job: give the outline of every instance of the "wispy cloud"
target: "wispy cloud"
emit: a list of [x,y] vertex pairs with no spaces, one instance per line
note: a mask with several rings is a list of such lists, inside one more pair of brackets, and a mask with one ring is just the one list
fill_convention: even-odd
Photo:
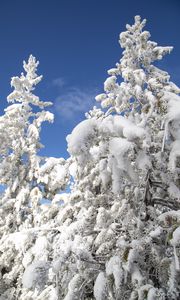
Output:
[[66,83],[65,79],[62,77],[57,77],[59,78],[54,78],[56,79],[52,80],[52,85],[57,87],[60,88],[64,87]]
[[89,89],[85,88],[73,87],[68,87],[63,93],[56,98],[55,103],[55,108],[58,114],[65,120],[76,120],[80,117],[79,116],[86,112],[95,105],[96,105],[95,98],[97,94],[97,89],[93,88],[89,88]]

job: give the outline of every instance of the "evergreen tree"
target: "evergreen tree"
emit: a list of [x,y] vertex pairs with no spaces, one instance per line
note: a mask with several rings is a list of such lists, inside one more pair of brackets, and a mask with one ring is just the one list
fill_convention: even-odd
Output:
[[[127,25],[127,31],[120,34],[120,45],[125,48],[122,58],[115,68],[108,71],[110,76],[104,83],[104,93],[95,98],[102,103],[103,108],[110,106],[106,114],[95,108],[87,114],[88,119],[80,123],[67,138],[69,151],[73,162],[69,169],[75,180],[67,204],[61,208],[57,216],[57,224],[59,232],[54,239],[54,246],[52,269],[56,274],[59,299],[71,300],[80,299],[139,299],[178,299],[180,294],[178,249],[179,241],[179,160],[179,117],[180,107],[179,88],[171,82],[168,73],[161,70],[152,64],[155,60],[160,60],[163,56],[171,51],[173,47],[159,47],[156,43],[149,41],[150,33],[143,30],[146,20],[141,21],[140,17],[136,15],[134,26]],[[123,77],[124,82],[118,82],[118,75]]]
[[[38,238],[38,227],[46,222],[48,217],[52,218],[53,214],[57,212],[57,207],[52,207],[51,210],[44,212],[40,202],[44,199],[53,200],[54,196],[62,189],[64,189],[69,179],[68,174],[68,169],[64,159],[40,157],[37,152],[43,147],[40,143],[40,134],[42,122],[46,121],[53,122],[53,114],[43,109],[52,103],[42,101],[33,94],[34,87],[41,81],[42,77],[37,75],[36,72],[39,62],[31,55],[29,58],[28,63],[24,62],[25,75],[22,73],[20,77],[13,77],[11,81],[11,86],[15,89],[8,97],[8,102],[13,103],[5,109],[5,113],[0,119],[0,183],[4,188],[0,201],[0,269],[1,282],[0,289],[1,299],[18,299],[19,292],[21,288],[21,279],[23,270],[27,260],[25,254],[33,245]],[[33,252],[28,260],[33,260]],[[35,105],[35,110],[32,109]]]

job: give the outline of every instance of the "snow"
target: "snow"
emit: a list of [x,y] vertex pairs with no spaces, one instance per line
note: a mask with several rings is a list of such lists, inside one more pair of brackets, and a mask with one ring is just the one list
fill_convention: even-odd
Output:
[[119,159],[121,160],[117,159],[118,166],[123,169],[124,168],[125,170],[124,161],[124,156],[128,151],[132,149],[132,143],[131,143],[124,138],[120,138],[120,137],[118,138],[112,138],[109,144],[109,148],[111,155],[115,156],[113,157],[121,158]]
[[79,285],[81,281],[80,275],[78,274],[76,274],[71,280],[68,285],[68,292],[65,297],[64,300],[74,300],[74,298],[77,299],[79,298],[75,295],[78,294],[78,296],[80,292],[79,287]]
[[48,185],[49,185],[50,189],[53,191],[59,188],[60,190],[60,188],[63,190],[69,180],[69,174],[68,165],[64,159],[62,158],[56,158],[50,157],[48,158],[47,158],[44,164],[42,164],[38,171],[38,182],[44,183]]
[[26,267],[31,264],[33,260],[33,255],[31,251],[30,251],[26,253],[25,254],[23,258],[22,263],[24,267],[24,268],[28,268]]
[[98,95],[95,97],[96,102],[97,101],[102,101],[106,99],[107,98],[106,94],[103,93]]
[[[174,254],[175,266],[176,270],[178,270],[179,272],[180,268],[180,263],[179,258],[177,254],[176,246],[174,244],[173,246]],[[173,237],[173,241],[174,243],[174,239]]]
[[170,217],[172,219],[177,222],[180,222],[180,210],[176,211],[175,210],[171,210],[171,211],[166,212],[159,215],[158,219],[162,224],[162,222],[166,223],[166,219]]
[[119,74],[119,70],[116,68],[112,68],[110,69],[109,69],[107,73],[112,76],[113,75],[118,75]]
[[149,289],[148,293],[147,300],[156,300],[157,298],[157,296],[156,289],[152,287],[152,288]]
[[155,230],[151,231],[149,235],[153,238],[157,238],[158,237],[163,233],[163,230],[159,225]]
[[110,217],[109,213],[107,212],[105,208],[101,207],[98,209],[98,213],[96,219],[96,227],[97,225],[96,229],[104,228],[104,227],[108,226],[108,222],[109,223],[111,218]]
[[20,111],[22,108],[22,104],[13,104],[9,106],[5,109],[5,113],[6,111],[10,117],[10,115],[15,113],[13,112],[17,112],[18,109]]
[[180,270],[180,258],[178,256],[176,247],[179,247],[180,245],[180,226],[179,226],[174,230],[173,235],[171,242],[172,246],[173,246],[174,254],[175,264],[176,270]]
[[121,179],[124,173],[125,172],[133,181],[137,178],[135,173],[128,159],[128,153],[133,150],[133,144],[125,139],[126,138],[113,138],[110,140],[109,147],[109,151],[111,155],[111,157],[109,160],[109,165],[111,169],[113,181],[113,192],[116,193],[120,190]]
[[171,171],[175,171],[177,164],[177,159],[180,159],[180,140],[176,140],[176,141],[172,143],[172,147],[169,157],[169,168]]
[[[166,122],[169,124],[170,121],[174,121],[178,122],[180,118],[180,96],[177,95],[171,92],[165,92],[163,97],[164,101],[167,101],[168,105],[168,111],[166,117]],[[171,132],[176,139],[180,139],[180,133],[179,126],[176,127],[178,128],[172,128],[173,130],[173,132]]]
[[133,76],[134,74],[135,81],[137,84],[137,86],[141,86],[145,81],[146,80],[146,76],[145,72],[141,69],[135,69],[137,70],[133,71]]
[[115,87],[116,83],[116,76],[112,76],[108,78],[107,78],[105,82],[104,83],[104,90],[108,92],[108,91],[112,91],[110,90]]
[[138,284],[140,286],[143,282],[144,278],[141,273],[138,267],[134,265],[132,266],[131,275],[132,283],[134,284]]
[[[71,176],[75,177],[77,170],[77,166],[76,162],[72,162],[69,167],[69,172]],[[92,152],[91,154],[93,155]]]
[[19,251],[25,251],[26,244],[29,242],[30,238],[30,235],[29,237],[28,233],[19,232],[15,232],[15,233],[10,234],[9,239],[8,237],[7,242],[11,242],[15,245],[15,249]]
[[83,121],[74,128],[71,134],[67,136],[68,148],[69,153],[73,155],[78,155],[82,153],[80,152],[85,152],[88,150],[88,146],[91,140],[91,138],[95,133],[96,128],[96,124],[95,120],[91,119],[89,119]]
[[94,295],[96,300],[104,300],[106,296],[106,288],[107,282],[103,272],[100,272],[97,277],[94,285]]
[[[145,138],[145,135],[146,133],[144,129],[140,127],[136,126],[136,125],[126,118],[122,116],[117,116],[117,115],[113,117],[112,122],[112,126],[113,126],[110,132],[116,132],[116,134],[124,137],[127,138],[128,141],[133,141],[137,139],[143,140],[141,139]],[[106,125],[107,127],[107,121],[105,121]]]
[[69,196],[71,196],[67,193],[63,193],[59,194],[56,194],[53,199],[52,202],[52,204],[59,204],[60,202],[67,203],[69,199]]
[[137,155],[136,162],[138,168],[142,170],[144,170],[146,167],[146,169],[150,169],[152,165],[150,159],[150,157],[144,152],[146,151],[139,151],[139,154]]
[[144,300],[144,292],[147,292],[147,299],[150,300],[155,300],[158,298],[155,298],[155,290],[152,285],[148,284],[141,286],[138,290],[138,292],[139,300]]
[[42,111],[38,113],[38,117],[35,123],[36,123],[38,127],[40,127],[42,122],[47,121],[51,123],[54,121],[54,115],[48,111]]
[[145,132],[143,128],[136,126],[128,124],[131,126],[126,126],[123,131],[124,136],[130,141],[131,141],[137,138],[141,139],[145,138]]
[[39,286],[41,289],[45,284],[46,278],[47,280],[49,266],[48,266],[47,262],[41,261],[36,261],[38,262],[34,262],[31,264],[26,268],[22,278],[23,287],[26,288],[30,289],[34,289]]
[[28,129],[28,136],[33,138],[38,139],[39,135],[39,132],[35,125],[31,124],[30,125]]
[[172,196],[174,198],[176,198],[177,197],[179,201],[180,199],[180,189],[176,186],[178,185],[175,185],[172,181],[169,186],[168,191],[171,197]]
[[31,251],[34,256],[36,256],[36,259],[42,260],[46,260],[48,256],[48,242],[46,236],[39,236],[36,240],[35,245],[33,246]]
[[58,292],[57,288],[52,287],[50,293],[47,293],[47,296],[49,300],[58,300]]
[[173,239],[171,243],[175,246],[180,246],[180,227],[179,227],[175,229],[173,233]]
[[108,262],[107,261],[106,268],[106,272],[108,276],[111,275],[115,276],[114,277],[116,289],[120,288],[121,284],[122,285],[124,278],[124,273],[121,265],[121,261],[119,257],[117,256],[112,256]]

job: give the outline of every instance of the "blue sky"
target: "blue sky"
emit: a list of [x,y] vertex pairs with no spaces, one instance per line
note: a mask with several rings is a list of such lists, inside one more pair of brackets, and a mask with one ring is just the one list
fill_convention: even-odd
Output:
[[126,1],[117,0],[22,0],[1,0],[0,5],[0,112],[3,115],[3,110],[7,105],[6,98],[10,91],[10,77],[21,74],[22,68],[22,61],[32,54],[40,61],[39,74],[43,74],[44,78],[36,90],[36,94],[43,100],[51,100],[54,104],[51,110],[55,115],[55,121],[53,125],[45,124],[42,131],[42,143],[46,146],[42,152],[45,156],[68,157],[65,137],[79,121],[84,120],[84,113],[96,104],[94,99],[95,95],[103,91],[103,83],[107,76],[106,71],[115,65],[121,56],[121,50],[118,43],[118,37],[120,32],[125,30],[125,24],[133,22],[133,17],[138,14],[147,19],[146,29],[151,32],[151,39],[161,45],[175,46],[172,54],[164,59],[160,65],[165,70],[169,72],[173,81],[180,86],[180,0],[153,0],[149,1],[133,0]]

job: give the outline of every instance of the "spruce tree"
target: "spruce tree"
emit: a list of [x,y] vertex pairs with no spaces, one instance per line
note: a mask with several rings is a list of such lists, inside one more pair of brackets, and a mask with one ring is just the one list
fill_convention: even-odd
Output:
[[[45,121],[53,122],[53,114],[44,109],[52,103],[41,101],[33,92],[35,86],[41,81],[42,77],[36,74],[38,63],[31,54],[27,63],[25,61],[23,66],[26,74],[22,73],[20,77],[13,77],[11,81],[11,86],[15,89],[8,97],[9,106],[5,109],[5,113],[0,119],[0,180],[3,190],[0,201],[0,274],[1,278],[0,291],[1,299],[19,299],[19,294],[22,287],[22,274],[26,265],[31,262],[36,254],[30,250],[38,240],[39,233],[38,228],[42,225],[58,211],[58,208],[54,206],[49,210],[45,212],[44,207],[41,203],[44,199],[53,200],[54,196],[62,189],[64,189],[69,179],[68,174],[68,169],[64,159],[49,157],[42,157],[37,153],[42,147],[40,140],[41,125]],[[44,243],[47,244],[45,235],[46,229],[41,228],[40,232],[44,239]],[[47,260],[47,255],[44,254],[43,260]]]
[[[95,108],[87,114],[87,119],[79,124],[67,138],[69,151],[71,155],[72,163],[69,170],[74,177],[74,183],[68,202],[60,211],[57,217],[57,223],[59,232],[54,239],[54,248],[52,268],[56,274],[59,299],[71,300],[78,299],[120,299],[178,299],[180,294],[179,287],[179,263],[178,256],[179,234],[179,149],[179,117],[180,99],[178,95],[180,90],[175,84],[171,82],[168,73],[153,65],[154,61],[162,59],[164,55],[171,52],[172,47],[159,47],[156,43],[149,40],[150,35],[148,31],[143,31],[146,21],[136,15],[134,26],[127,25],[127,31],[120,34],[120,46],[125,49],[122,58],[115,68],[108,71],[109,76],[104,85],[104,93],[97,96],[96,100],[101,102],[103,108],[110,107],[106,112]],[[119,75],[124,79],[119,81]]]

